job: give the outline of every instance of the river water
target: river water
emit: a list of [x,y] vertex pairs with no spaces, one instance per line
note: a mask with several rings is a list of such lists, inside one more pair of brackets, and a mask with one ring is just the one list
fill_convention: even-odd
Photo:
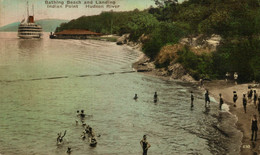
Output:
[[[147,154],[157,155],[162,154],[168,155],[177,154],[238,154],[241,143],[241,134],[235,127],[236,118],[224,110],[219,112],[217,103],[212,103],[210,108],[205,109],[204,104],[203,93],[191,84],[175,81],[168,81],[134,72],[130,65],[137,60],[141,53],[126,46],[118,46],[114,43],[90,40],[50,40],[47,33],[42,39],[28,40],[18,39],[15,33],[0,33],[0,145],[0,154],[5,155],[59,155],[66,154],[67,147],[71,147],[75,155],[89,154],[94,155],[130,155],[141,154],[142,150],[139,143],[145,133],[151,146]],[[82,109],[87,113],[86,123],[92,127],[97,135],[102,135],[97,138],[98,144],[96,148],[91,148],[88,143],[80,138],[83,130],[81,125],[76,125],[76,111]],[[63,132],[67,130],[64,144],[56,146],[57,133]],[[194,91],[195,99],[195,109],[190,109],[190,90]],[[159,99],[157,104],[153,103],[153,94],[157,90]],[[132,100],[136,92],[139,97],[137,101]]]

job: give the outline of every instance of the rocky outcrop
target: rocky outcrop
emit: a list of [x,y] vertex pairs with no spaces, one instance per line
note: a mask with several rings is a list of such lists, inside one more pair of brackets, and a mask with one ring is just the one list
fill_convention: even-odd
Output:
[[135,63],[133,64],[133,68],[136,69],[137,72],[152,72],[150,71],[154,70],[155,66],[154,65],[147,56],[143,55],[141,59]]
[[180,44],[176,44],[172,45],[167,45],[163,47],[162,48],[158,54],[155,59],[155,64],[163,64],[173,62],[178,58],[178,54],[177,53],[178,51],[183,49],[184,45]]
[[127,45],[132,47],[134,49],[141,50],[142,48],[142,44],[141,40],[144,40],[145,38],[145,36],[143,35],[139,38],[138,42],[136,42],[130,41],[129,36],[130,38],[130,34],[125,34],[123,35],[117,39],[117,45],[122,45],[127,44]]
[[183,81],[191,82],[195,82],[195,80],[189,75],[184,67],[179,63],[177,63],[170,65],[168,68],[168,72],[170,72],[170,78],[173,79],[179,79]]
[[220,35],[218,35],[214,34],[210,36],[202,35],[202,34],[195,37],[184,38],[180,40],[180,42],[181,44],[190,46],[195,53],[200,54],[204,52],[211,52],[216,51],[217,46],[220,44],[221,39],[222,39]]
[[186,75],[186,71],[180,63],[175,63],[177,64],[170,65],[168,68],[168,70],[171,74],[171,78],[174,79],[181,79],[182,76]]
[[122,45],[128,43],[130,34],[126,34],[122,35],[122,36],[118,38],[116,43],[118,44],[116,45]]
[[133,68],[135,68],[137,72],[148,72],[154,75],[162,77],[166,77],[172,79],[177,79],[188,82],[196,82],[196,80],[195,80],[191,77],[180,63],[176,63],[169,66],[167,67],[169,68],[155,68],[154,62],[151,62],[149,58],[145,56],[143,56],[139,61],[133,64]]
[[[172,79],[178,79],[184,81],[191,82],[195,82],[195,81],[188,73],[185,69],[180,63],[176,63],[175,61],[178,57],[178,56],[177,52],[182,49],[183,49],[184,45],[182,44],[176,44],[172,45],[168,45],[162,48],[162,49],[155,60],[156,61],[151,61],[147,56],[143,55],[141,59],[135,63],[133,64],[133,68],[138,72],[144,72],[149,73],[162,77],[166,77]],[[134,48],[135,49],[139,49],[140,51],[142,47],[142,43],[143,43],[148,40],[148,36],[143,35],[139,38],[138,42],[133,42],[129,40],[129,34],[125,34],[117,40],[117,44],[120,45],[126,44]],[[170,62],[170,65],[163,68],[157,68],[156,69],[155,64],[162,64],[166,62]]]

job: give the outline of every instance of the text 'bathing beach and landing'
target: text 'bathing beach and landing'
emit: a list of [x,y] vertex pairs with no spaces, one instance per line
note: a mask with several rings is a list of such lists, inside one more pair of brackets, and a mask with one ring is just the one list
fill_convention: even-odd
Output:
[[120,6],[117,1],[109,0],[105,1],[101,1],[97,0],[96,1],[90,0],[85,1],[87,0],[69,1],[61,1],[63,0],[57,1],[50,1],[46,0],[45,3],[46,7],[49,8],[83,8],[81,7],[88,8],[107,8],[111,9],[115,8],[119,8]]

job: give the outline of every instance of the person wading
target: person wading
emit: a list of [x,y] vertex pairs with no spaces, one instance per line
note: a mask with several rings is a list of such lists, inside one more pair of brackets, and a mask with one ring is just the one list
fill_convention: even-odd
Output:
[[210,104],[209,92],[210,91],[206,90],[205,97],[205,107]]
[[136,100],[138,99],[138,97],[136,93],[133,99]]
[[156,91],[154,94],[154,103],[157,103],[158,99],[158,96]]
[[141,146],[143,150],[143,155],[147,155],[148,149],[149,148],[152,146],[148,143],[146,135],[144,135],[142,140],[140,142]]
[[191,107],[192,109],[194,105],[193,104],[194,98],[192,90],[191,93]]
[[220,111],[222,108],[222,106],[224,102],[222,96],[222,94],[219,94],[220,97],[219,106]]

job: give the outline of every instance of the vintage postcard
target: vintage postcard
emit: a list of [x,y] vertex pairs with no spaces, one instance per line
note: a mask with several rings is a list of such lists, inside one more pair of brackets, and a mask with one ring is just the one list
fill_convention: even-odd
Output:
[[0,0],[0,155],[128,155],[174,155],[197,154],[207,155],[214,154],[260,154],[260,140],[258,134],[260,107],[260,0]]

